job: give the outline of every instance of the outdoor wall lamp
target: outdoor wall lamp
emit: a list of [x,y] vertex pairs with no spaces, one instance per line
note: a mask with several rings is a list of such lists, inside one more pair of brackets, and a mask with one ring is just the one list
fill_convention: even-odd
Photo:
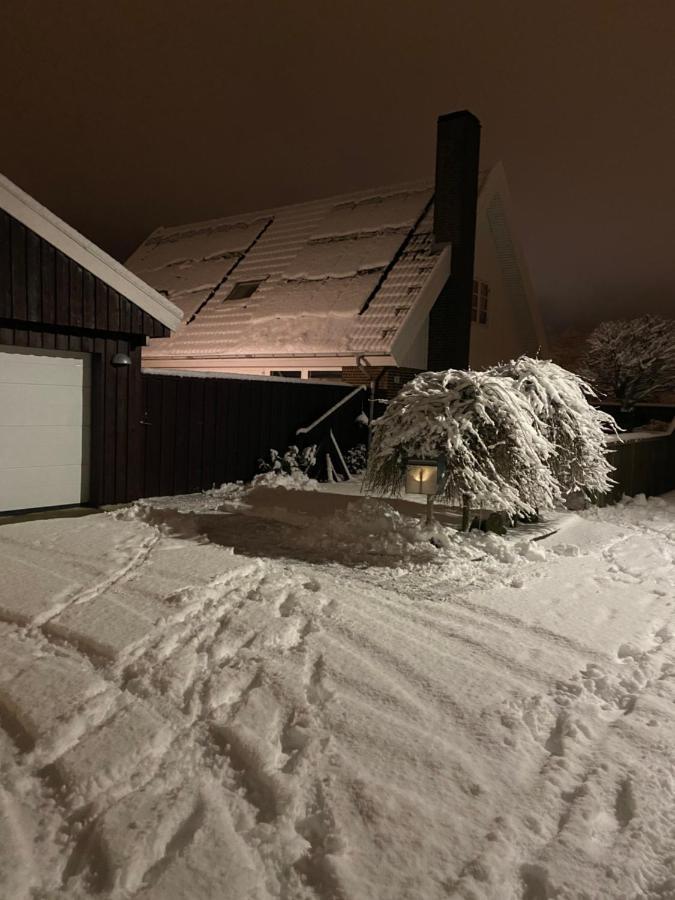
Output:
[[128,366],[131,366],[132,361],[128,354],[122,353],[116,353],[111,360],[111,365],[116,368]]
[[434,460],[416,459],[407,460],[406,468],[405,492],[409,494],[426,495],[427,499],[426,514],[426,522],[429,526],[433,521],[433,500],[442,490],[445,480],[446,471],[444,458],[440,457]]

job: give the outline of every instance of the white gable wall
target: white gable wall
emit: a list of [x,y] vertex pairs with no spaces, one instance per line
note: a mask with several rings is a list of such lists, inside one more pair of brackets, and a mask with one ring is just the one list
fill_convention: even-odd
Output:
[[487,324],[471,323],[470,366],[474,369],[480,369],[523,354],[534,355],[547,352],[546,338],[523,258],[516,245],[510,225],[508,189],[501,165],[492,170],[480,197],[476,224],[475,278],[488,284],[490,289]]
[[426,315],[417,333],[404,352],[401,353],[397,361],[399,366],[405,368],[412,368],[427,369],[428,361],[429,315]]
[[477,221],[474,274],[477,280],[487,283],[489,287],[488,316],[487,325],[472,321],[470,344],[470,365],[472,369],[481,369],[521,354],[530,342],[531,330],[519,317],[514,315],[512,302],[505,287],[500,264],[486,217],[482,214]]

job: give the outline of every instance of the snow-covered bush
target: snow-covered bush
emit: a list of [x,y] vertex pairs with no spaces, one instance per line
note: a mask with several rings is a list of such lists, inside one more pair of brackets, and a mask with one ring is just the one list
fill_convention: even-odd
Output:
[[272,473],[280,475],[291,475],[297,472],[307,475],[316,463],[316,456],[317,450],[316,445],[310,445],[302,449],[295,445],[290,445],[282,455],[275,449],[269,449],[269,460],[259,459],[258,464],[259,470],[263,473]]
[[612,468],[607,460],[606,432],[616,431],[613,418],[590,404],[588,399],[596,396],[591,387],[577,375],[550,361],[523,356],[490,369],[492,374],[512,379],[514,386],[528,401],[544,435],[556,450],[548,459],[548,464],[564,495],[580,490],[586,498],[610,490],[612,482],[609,476]]
[[422,373],[409,382],[389,404],[384,414],[374,422],[365,487],[379,493],[398,494],[404,484],[406,461],[411,458],[445,458],[447,473],[443,494],[446,500],[464,507],[477,507],[503,511],[512,516],[535,513],[537,509],[551,507],[560,499],[560,490],[548,464],[555,449],[545,435],[544,423],[540,423],[526,397],[514,388],[513,380],[489,373],[449,370]]
[[366,445],[363,443],[359,443],[345,452],[345,461],[351,474],[360,474],[365,471],[368,457]]
[[618,400],[623,411],[631,411],[635,404],[662,391],[675,390],[675,321],[650,315],[627,320],[615,320],[602,323],[589,335],[583,365],[583,373],[597,390]]

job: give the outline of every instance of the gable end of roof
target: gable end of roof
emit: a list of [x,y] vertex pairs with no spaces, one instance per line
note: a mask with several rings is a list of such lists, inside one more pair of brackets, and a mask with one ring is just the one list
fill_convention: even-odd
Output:
[[44,207],[4,176],[0,175],[0,207],[11,216],[148,314],[171,330],[175,330],[183,318],[180,309],[54,214]]

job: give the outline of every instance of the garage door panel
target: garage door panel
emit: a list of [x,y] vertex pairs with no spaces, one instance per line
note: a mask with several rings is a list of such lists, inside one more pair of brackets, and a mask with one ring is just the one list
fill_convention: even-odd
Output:
[[0,495],[2,501],[0,508],[8,510],[65,505],[86,501],[88,497],[88,468],[77,465],[67,466],[33,467],[0,470]]
[[42,466],[79,465],[88,463],[89,429],[63,426],[45,427],[36,426],[8,427],[0,424],[0,469]]
[[48,355],[46,351],[42,353],[34,350],[27,354],[16,352],[9,353],[3,350],[0,362],[0,381],[12,383],[43,384],[60,384],[66,386],[90,386],[90,368],[86,359],[73,357],[65,352],[60,355]]
[[83,422],[84,409],[90,405],[86,397],[90,392],[81,387],[43,384],[0,383],[0,400],[1,420],[3,425],[23,427],[38,422],[44,426],[80,426]]
[[0,510],[23,509],[80,503],[88,500],[91,390],[90,383],[90,359],[87,355],[0,347]]

